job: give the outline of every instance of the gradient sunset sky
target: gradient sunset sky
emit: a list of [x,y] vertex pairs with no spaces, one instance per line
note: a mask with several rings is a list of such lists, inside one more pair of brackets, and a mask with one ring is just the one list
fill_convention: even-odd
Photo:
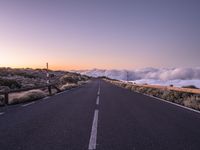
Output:
[[0,67],[28,67],[41,68],[45,67],[45,63],[49,62],[51,69],[90,69],[94,68],[115,69],[129,69],[149,67],[195,67],[200,66],[200,0],[112,0],[17,0],[0,0]]

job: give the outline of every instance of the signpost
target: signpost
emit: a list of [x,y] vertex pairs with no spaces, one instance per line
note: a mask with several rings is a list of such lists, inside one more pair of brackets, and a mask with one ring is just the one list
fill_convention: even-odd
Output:
[[[49,71],[48,73],[49,68],[48,61],[46,64],[46,73],[47,81],[47,85],[50,84],[50,78],[49,80],[50,75],[49,77]],[[51,96],[52,93],[51,88],[51,85],[48,86],[48,90]]]
[[46,71],[47,83],[48,85],[50,83],[49,79],[49,75],[48,68],[49,70],[48,61],[46,64]]

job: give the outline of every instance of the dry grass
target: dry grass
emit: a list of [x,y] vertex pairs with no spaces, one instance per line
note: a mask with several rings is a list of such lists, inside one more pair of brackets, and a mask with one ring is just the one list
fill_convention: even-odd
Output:
[[90,79],[86,76],[83,76],[79,74],[75,74],[69,73],[69,74],[62,76],[59,81],[60,81],[60,89],[62,90],[66,90],[77,87],[78,86],[82,85],[88,82],[89,80]]
[[75,83],[70,82],[66,82],[66,81],[65,79],[65,84],[61,85],[60,88],[62,90],[68,90],[72,88],[74,88],[87,83],[90,81],[88,80],[82,80],[74,82]]
[[9,97],[9,104],[13,104],[23,102],[31,101],[43,98],[46,96],[45,92],[41,90],[32,90],[24,92],[10,94]]
[[81,85],[88,83],[90,81],[86,80],[88,81],[78,81],[78,83],[76,84]]
[[132,85],[128,84],[122,86],[125,87],[127,89],[131,90],[132,89]]
[[175,87],[167,86],[153,85],[136,85],[138,86],[152,88],[154,88],[166,90],[171,90],[175,91],[184,92],[196,94],[200,94],[200,89],[187,88],[183,88]]
[[65,84],[61,86],[61,90],[68,90],[72,88],[74,88],[78,86],[78,84],[70,83],[66,83],[68,84]]
[[79,74],[73,73],[69,73],[65,75],[60,78],[60,79],[61,84],[71,83],[75,83],[76,84],[80,81],[85,81],[90,79],[86,76],[83,76]]
[[190,96],[192,97],[189,97],[183,101],[184,106],[192,108],[198,110],[200,110],[200,97],[194,96]]
[[[58,78],[60,82],[57,83],[56,88],[57,86],[61,91],[66,90],[77,87],[84,84],[88,83],[90,78],[86,76],[75,73],[68,73]],[[32,101],[35,100],[40,99],[48,95],[49,93],[48,89],[45,88],[41,90],[31,90],[23,92],[17,93],[15,93],[9,94],[9,104],[14,104],[22,102]],[[4,105],[4,99],[5,99],[3,95],[0,95],[0,105]],[[57,89],[53,88],[52,87],[51,92],[52,94],[56,94],[58,91]],[[6,88],[10,89],[7,87],[1,86],[2,91],[4,91],[5,87]]]

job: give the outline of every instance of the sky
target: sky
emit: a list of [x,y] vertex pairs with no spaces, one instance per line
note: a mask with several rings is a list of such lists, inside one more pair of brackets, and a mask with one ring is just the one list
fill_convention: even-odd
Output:
[[102,69],[130,69],[150,67],[199,67],[200,63],[199,59],[200,53],[200,0],[78,0],[0,0],[0,67],[15,67],[44,68],[47,61],[51,69],[60,69],[65,70],[78,69],[76,70],[97,68]]

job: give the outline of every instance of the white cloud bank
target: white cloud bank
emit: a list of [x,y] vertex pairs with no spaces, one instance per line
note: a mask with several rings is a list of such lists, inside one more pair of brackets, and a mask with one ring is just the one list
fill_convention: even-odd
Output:
[[179,87],[187,85],[194,85],[200,88],[200,67],[195,67],[197,68],[160,68],[162,69],[154,68],[150,68],[138,69],[130,71],[126,70],[104,70],[96,69],[84,71],[82,71],[79,73],[94,77],[105,76],[113,79],[133,81],[137,83],[146,83],[151,84],[166,85],[170,85],[172,84]]

